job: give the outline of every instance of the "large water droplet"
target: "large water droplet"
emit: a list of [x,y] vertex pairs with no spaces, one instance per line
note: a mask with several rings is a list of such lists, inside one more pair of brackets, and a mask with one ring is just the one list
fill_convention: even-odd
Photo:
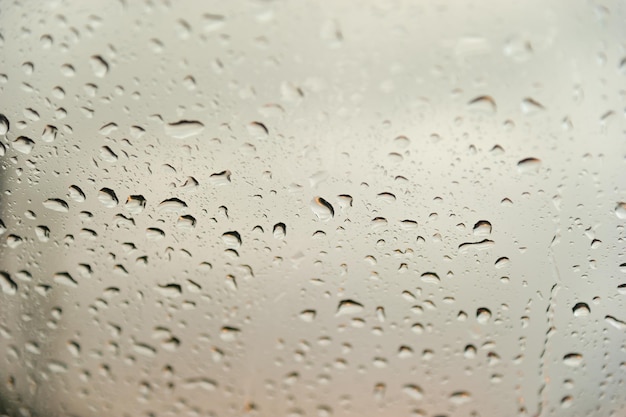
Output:
[[468,103],[468,108],[473,111],[490,114],[496,112],[497,108],[495,100],[491,96],[486,95],[480,96],[475,98]]
[[617,329],[622,331],[626,330],[626,322],[618,319],[610,315],[606,315],[605,317],[605,321],[612,326]]
[[587,304],[583,302],[579,302],[572,308],[574,316],[579,317],[584,317],[590,314],[590,310],[588,304]]
[[467,403],[471,401],[471,395],[469,392],[465,391],[459,391],[451,394],[449,398],[450,402],[451,402],[456,405],[461,405]]
[[67,213],[69,211],[69,207],[68,205],[64,200],[60,199],[53,198],[47,200],[43,202],[43,206],[48,209],[59,212],[63,213]]
[[421,400],[423,396],[423,390],[418,385],[412,384],[408,384],[403,386],[402,391],[413,400]]
[[19,136],[18,138],[14,140],[12,144],[14,149],[24,154],[30,154],[34,148],[35,142],[31,139],[25,136]]
[[94,74],[98,77],[102,78],[108,73],[109,69],[109,65],[100,55],[95,55],[90,58],[90,65]]
[[490,310],[486,308],[478,308],[477,310],[476,317],[478,322],[482,324],[484,324],[488,322],[492,315]]
[[348,299],[339,302],[336,314],[337,316],[357,314],[361,312],[364,308],[362,304],[358,302]]
[[577,367],[581,365],[583,358],[583,356],[579,353],[568,353],[570,354],[566,354],[563,358],[563,363],[568,366],[573,367]]
[[177,198],[171,198],[162,201],[159,205],[158,209],[163,212],[171,212],[178,213],[184,209],[187,208],[187,204],[183,201]]
[[541,166],[541,160],[533,157],[531,157],[520,160],[517,165],[519,173],[534,173],[538,172]]
[[190,137],[199,135],[204,129],[204,125],[200,121],[186,120],[182,120],[177,122],[166,124],[164,128],[167,135],[177,139],[184,139]]
[[616,205],[615,209],[615,213],[616,215],[619,219],[626,219],[626,202],[620,202]]
[[118,202],[117,196],[114,191],[108,188],[101,188],[98,194],[98,199],[105,207],[110,208],[117,206]]
[[326,221],[334,217],[334,209],[331,204],[321,197],[317,196],[312,200],[310,205],[313,212],[319,220]]
[[4,135],[8,132],[10,128],[10,124],[8,119],[2,114],[0,114],[0,135]]

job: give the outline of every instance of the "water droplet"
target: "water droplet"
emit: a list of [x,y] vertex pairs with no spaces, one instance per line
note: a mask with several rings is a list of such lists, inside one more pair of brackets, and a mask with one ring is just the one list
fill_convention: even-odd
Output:
[[361,312],[364,308],[362,304],[358,302],[348,299],[339,302],[336,314],[337,316],[357,314]]
[[506,267],[509,266],[510,262],[509,258],[505,257],[500,257],[502,258],[498,258],[495,263],[495,267],[498,269],[501,269]]
[[421,275],[421,280],[424,282],[432,284],[439,284],[440,280],[439,276],[435,273],[431,272],[426,272]]
[[68,188],[68,197],[77,202],[84,202],[86,198],[85,194],[84,193],[78,186],[74,185],[73,185]]
[[190,378],[183,380],[182,387],[187,390],[192,389],[202,389],[206,391],[214,391],[217,387],[217,383],[210,379],[203,377],[197,377],[193,378]]
[[573,397],[568,395],[561,399],[561,407],[564,408],[570,408],[573,404]]
[[470,344],[471,345],[467,345],[464,350],[464,357],[468,359],[472,359],[476,357],[476,354],[477,350],[475,346]]
[[286,235],[286,225],[283,223],[278,223],[274,225],[273,230],[273,234],[274,238],[279,239],[284,239]]
[[192,229],[194,228],[196,224],[196,220],[193,216],[189,215],[183,215],[178,218],[177,223],[177,227],[183,229]]
[[12,280],[9,274],[3,271],[0,271],[0,285],[2,292],[8,295],[15,295],[18,289],[16,282]]
[[476,236],[487,236],[491,234],[492,230],[492,226],[490,222],[485,220],[481,220],[476,223],[473,228],[473,234]]
[[423,396],[423,390],[418,385],[412,384],[408,384],[403,386],[402,391],[408,396],[412,399],[417,400],[421,400]]
[[127,197],[127,200],[124,207],[128,212],[134,214],[138,214],[142,212],[146,205],[146,199],[141,195],[131,195]]
[[50,239],[49,238],[50,231],[48,227],[40,225],[36,227],[35,232],[38,239],[42,242],[46,242]]
[[24,154],[30,154],[34,148],[35,142],[31,139],[25,136],[21,136],[14,140],[12,144],[14,149]]
[[158,228],[152,227],[146,229],[146,238],[149,240],[156,241],[154,240],[159,240],[165,237],[165,232]]
[[68,205],[64,200],[58,199],[52,198],[54,199],[49,199],[43,202],[43,206],[46,208],[57,212],[66,213],[70,210]]
[[568,353],[570,354],[566,354],[563,358],[563,363],[568,366],[573,367],[577,367],[581,365],[583,358],[582,354],[576,353]]
[[249,134],[253,137],[259,139],[264,139],[268,138],[269,132],[267,128],[263,123],[259,122],[252,122],[248,124],[247,129]]
[[230,170],[227,170],[211,174],[209,179],[212,184],[216,186],[219,186],[226,185],[231,182],[231,172]]
[[616,216],[620,219],[626,219],[626,202],[619,202],[615,208],[615,212]]
[[479,242],[469,242],[459,245],[459,252],[463,253],[468,251],[471,247],[477,250],[485,250],[490,248],[494,246],[494,241],[487,239],[485,239]]
[[174,298],[179,297],[182,293],[182,287],[178,284],[172,283],[167,284],[159,285],[154,289],[162,296],[169,298]]
[[8,119],[2,114],[0,114],[0,135],[4,135],[8,132],[10,128],[10,124]]
[[[189,206],[185,202],[177,198],[171,198],[162,201],[158,207],[159,211],[164,212],[171,212],[178,213]],[[145,200],[144,205],[145,207]]]
[[51,372],[56,373],[63,373],[67,372],[67,365],[64,363],[57,361],[52,361],[48,363],[48,368]]
[[115,123],[111,122],[104,125],[99,129],[99,133],[104,136],[107,136],[114,132],[118,130],[118,125]]
[[572,308],[574,316],[577,317],[584,317],[589,315],[590,314],[590,310],[589,305],[583,302],[579,302]]
[[53,279],[56,283],[67,286],[72,288],[76,288],[78,285],[77,281],[76,281],[69,273],[65,272],[54,273]]
[[403,359],[411,358],[414,354],[413,349],[408,346],[404,345],[399,347],[398,352],[398,358]]
[[220,333],[220,338],[224,341],[228,342],[232,342],[236,340],[238,337],[240,333],[240,329],[233,327],[225,326],[221,328]]
[[468,108],[473,111],[477,111],[478,112],[491,114],[496,112],[497,108],[495,100],[491,96],[486,95],[480,96],[475,98],[468,103]]
[[610,315],[606,315],[605,317],[605,321],[612,326],[617,329],[622,331],[626,330],[626,322],[618,319]]
[[524,114],[526,114],[531,115],[539,112],[546,109],[545,108],[541,103],[540,103],[532,98],[526,98],[522,100],[521,105],[521,109]]
[[529,157],[521,160],[517,163],[518,171],[523,174],[526,173],[537,173],[541,166],[541,160],[533,157]]
[[316,216],[320,220],[325,221],[329,220],[334,217],[334,209],[331,204],[321,197],[317,196],[311,202],[311,209]]
[[98,194],[98,199],[104,206],[108,208],[112,208],[118,205],[118,200],[116,195],[114,191],[108,188],[101,188]]
[[242,242],[242,240],[240,234],[236,231],[229,231],[224,233],[223,232],[222,239],[223,241],[226,245],[227,246],[231,248],[237,248],[241,246]]
[[47,143],[52,142],[56,139],[57,134],[57,130],[58,131],[56,127],[51,125],[47,125],[44,129],[41,136],[42,141]]
[[486,324],[488,322],[492,315],[490,310],[486,308],[478,308],[477,310],[476,317],[478,322],[482,324]]
[[305,322],[311,322],[315,319],[316,315],[316,311],[314,310],[304,310],[299,314],[299,318]]
[[147,357],[151,358],[155,357],[157,352],[155,348],[154,347],[147,344],[141,343],[135,343],[133,346],[133,350],[138,354]]
[[94,74],[98,77],[102,78],[108,73],[109,69],[109,65],[100,55],[95,55],[90,58],[90,62],[91,68]]
[[104,161],[110,163],[114,163],[116,162],[118,158],[117,154],[114,153],[109,146],[104,146],[100,148],[100,152],[99,157]]
[[182,120],[177,122],[171,123],[165,125],[165,132],[167,135],[177,139],[184,139],[190,137],[199,135],[203,131],[205,126],[201,122],[197,121],[189,120]]
[[451,394],[449,398],[450,402],[451,402],[456,405],[461,405],[470,402],[472,398],[470,393],[466,391],[459,391]]

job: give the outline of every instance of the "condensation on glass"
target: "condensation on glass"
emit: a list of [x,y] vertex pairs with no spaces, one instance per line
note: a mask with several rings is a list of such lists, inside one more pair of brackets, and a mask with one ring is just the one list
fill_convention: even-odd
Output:
[[269,2],[63,1],[43,2],[2,1],[0,11],[0,184],[0,416],[39,416],[429,416],[626,416],[626,268],[624,239],[626,218],[626,4],[620,0],[526,1]]

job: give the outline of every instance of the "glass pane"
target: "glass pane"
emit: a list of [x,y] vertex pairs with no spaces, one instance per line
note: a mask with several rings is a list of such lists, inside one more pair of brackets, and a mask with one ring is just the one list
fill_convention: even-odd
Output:
[[0,415],[13,416],[524,416],[625,416],[626,412],[625,218],[626,5],[623,1],[527,1],[203,2],[58,0],[46,2],[3,2],[0,11],[0,170]]

